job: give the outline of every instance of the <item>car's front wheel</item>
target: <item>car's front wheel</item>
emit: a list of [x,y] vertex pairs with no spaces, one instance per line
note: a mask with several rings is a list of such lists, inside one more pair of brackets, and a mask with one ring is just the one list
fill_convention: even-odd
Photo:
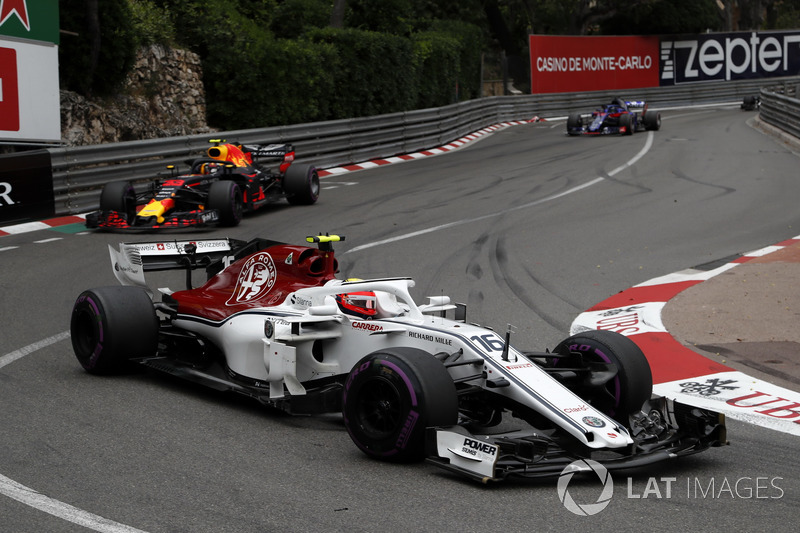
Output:
[[130,286],[112,286],[87,290],[80,294],[73,307],[70,324],[71,339],[74,352],[79,362],[86,371],[93,374],[107,374],[121,372],[130,368],[131,358],[155,356],[158,340],[158,321],[152,301],[144,289]]
[[368,456],[386,461],[403,462],[419,460],[424,457],[426,427],[455,425],[458,420],[458,404],[454,382],[441,362],[426,352],[411,348],[394,348],[375,352],[361,359],[349,373],[343,395],[343,413],[345,426],[354,443]]
[[241,190],[239,186],[236,182],[229,180],[220,180],[211,183],[209,190],[207,208],[217,210],[219,217],[219,224],[223,226],[237,226],[241,220],[243,211],[243,198]]
[[119,217],[123,218],[128,224],[132,224],[136,211],[136,196],[135,191],[130,182],[126,181],[109,182],[103,187],[100,198],[100,210],[106,214],[112,211],[117,213]]
[[632,115],[629,113],[624,113],[619,116],[619,124],[620,128],[625,128],[623,134],[626,135],[633,135],[635,128]]
[[568,135],[579,135],[583,126],[582,117],[580,113],[572,113],[568,115],[567,122],[567,131]]
[[555,359],[554,366],[558,368],[578,368],[577,378],[564,384],[597,409],[621,422],[626,423],[629,415],[639,412],[644,404],[652,395],[652,373],[648,362],[642,350],[630,339],[616,332],[604,330],[590,330],[572,336],[564,340],[553,349],[553,353],[566,356]]

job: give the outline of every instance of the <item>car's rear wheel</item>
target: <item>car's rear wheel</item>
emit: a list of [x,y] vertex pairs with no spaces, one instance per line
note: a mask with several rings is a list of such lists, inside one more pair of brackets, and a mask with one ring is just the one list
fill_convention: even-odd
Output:
[[105,213],[115,212],[129,224],[133,221],[136,211],[136,196],[135,191],[130,182],[126,181],[109,182],[103,187],[100,198],[100,210]]
[[208,209],[213,209],[217,210],[219,217],[219,224],[223,226],[235,226],[239,224],[242,218],[243,208],[243,198],[241,190],[239,186],[236,182],[229,180],[221,180],[212,182],[209,189],[207,205]]
[[299,165],[293,164],[287,170],[283,178],[283,189],[286,195],[288,202],[294,205],[310,205],[315,203],[318,199],[320,191],[320,185],[318,173],[315,167],[308,165]]
[[347,379],[343,395],[343,413],[345,426],[355,444],[368,456],[386,461],[403,462],[419,460],[424,457],[426,427],[455,425],[458,420],[458,404],[455,386],[452,379],[442,363],[426,352],[411,348],[395,348],[375,352],[361,359],[351,371]]
[[583,127],[582,118],[580,113],[572,113],[568,115],[567,124],[567,133],[570,135],[577,135],[580,133],[580,129]]
[[158,321],[152,301],[146,291],[140,287],[120,286],[113,286],[87,290],[80,294],[73,307],[70,324],[70,330],[73,349],[77,359],[86,371],[93,374],[105,374],[118,373],[131,368],[130,360],[134,358],[154,356],[157,350],[158,334]]
[[643,119],[643,123],[646,130],[651,131],[656,131],[660,129],[661,125],[661,114],[657,111],[651,110],[644,113]]
[[576,367],[581,369],[576,380],[564,384],[597,409],[621,422],[626,423],[629,415],[640,411],[643,405],[652,396],[652,373],[648,362],[643,352],[632,340],[616,332],[603,330],[590,330],[572,336],[564,340],[553,349],[553,353],[566,356],[555,360],[554,366],[564,368]]

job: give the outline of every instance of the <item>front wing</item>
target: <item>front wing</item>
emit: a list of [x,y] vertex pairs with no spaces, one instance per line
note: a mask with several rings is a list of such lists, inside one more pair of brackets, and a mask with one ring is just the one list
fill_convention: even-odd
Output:
[[635,444],[620,451],[582,449],[566,443],[553,434],[534,430],[511,431],[489,435],[474,435],[462,426],[428,428],[427,441],[427,461],[439,467],[484,483],[517,477],[530,479],[558,477],[571,462],[589,458],[600,463],[609,470],[632,469],[703,451],[711,447],[727,444],[724,415],[715,412],[697,408],[659,397],[650,401],[645,413],[631,419],[631,434]]
[[124,230],[166,229],[179,228],[195,228],[218,223],[219,217],[217,210],[207,209],[173,213],[164,218],[164,222],[158,223],[154,220],[143,220],[137,216],[130,222],[116,211],[95,211],[86,215],[86,228],[93,228]]

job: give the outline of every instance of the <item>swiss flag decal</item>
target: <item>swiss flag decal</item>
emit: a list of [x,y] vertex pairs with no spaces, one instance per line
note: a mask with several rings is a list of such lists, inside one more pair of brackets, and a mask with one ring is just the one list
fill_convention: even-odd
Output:
[[17,57],[16,50],[8,48],[0,48],[0,131],[19,131],[20,127],[18,82],[17,67]]

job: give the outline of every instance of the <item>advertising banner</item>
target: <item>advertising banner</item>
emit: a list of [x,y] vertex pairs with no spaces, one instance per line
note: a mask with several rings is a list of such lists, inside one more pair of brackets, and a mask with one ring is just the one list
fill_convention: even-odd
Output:
[[17,140],[31,142],[59,142],[61,137],[59,80],[58,75],[58,47],[51,44],[38,44],[4,40],[0,37],[0,140]]
[[59,44],[59,21],[58,0],[0,0],[0,35],[36,41],[48,42],[54,44]]
[[60,142],[61,137],[58,62],[59,22],[57,0],[0,0],[0,141],[11,142],[18,141],[44,143]]
[[52,217],[55,213],[51,161],[49,152],[45,150],[36,150],[17,154],[0,155],[0,222],[11,223]]
[[685,36],[629,36],[607,37],[555,36],[533,35],[529,37],[531,66],[531,90],[532,94],[640,88],[677,85],[684,83],[794,76],[800,75],[800,29],[795,31],[715,33]]
[[549,36],[531,35],[529,39],[531,64],[531,90],[532,94],[654,87],[659,85],[659,36],[584,37],[568,36]]
[[789,76],[800,75],[800,31],[788,32],[748,32],[707,34],[685,37],[661,37],[661,63],[660,86],[667,86],[690,82],[721,81]]

